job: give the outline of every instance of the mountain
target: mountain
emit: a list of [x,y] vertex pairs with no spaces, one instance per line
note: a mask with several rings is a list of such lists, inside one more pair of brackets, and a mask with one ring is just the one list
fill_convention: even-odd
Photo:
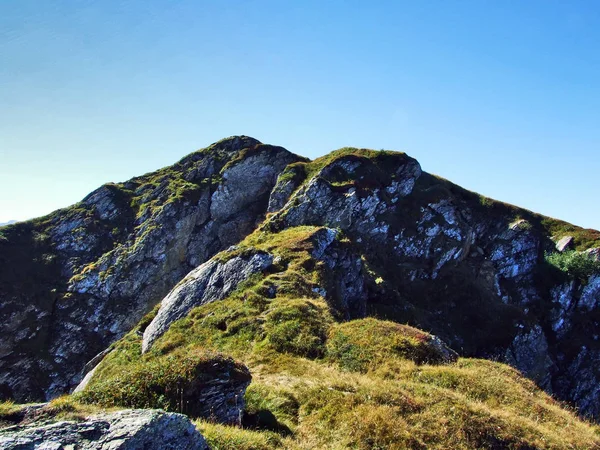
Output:
[[3,226],[10,225],[15,223],[18,222],[14,220],[10,220],[10,221],[2,223],[0,223],[0,227]]
[[589,448],[600,445],[599,427],[579,420],[547,394],[577,408],[580,415],[600,419],[600,306],[600,234],[481,196],[422,170],[418,162],[404,153],[343,148],[313,161],[243,135],[223,140],[191,154],[174,165],[122,183],[104,185],[73,206],[41,218],[4,227],[0,233],[0,396],[21,402],[49,400],[77,388],[72,398],[50,402],[50,410],[98,407],[160,408],[210,420],[197,422],[209,445],[250,448]]

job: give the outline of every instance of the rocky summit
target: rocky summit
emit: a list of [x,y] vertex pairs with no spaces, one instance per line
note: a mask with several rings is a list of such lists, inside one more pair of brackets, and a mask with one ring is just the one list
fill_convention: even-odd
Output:
[[249,137],[236,135],[193,153],[170,166],[125,182],[104,185],[73,206],[40,218],[0,228],[0,400],[0,448],[167,448],[528,448],[600,448],[600,267],[600,233],[484,197],[422,170],[418,161],[401,152],[343,148],[313,161]]

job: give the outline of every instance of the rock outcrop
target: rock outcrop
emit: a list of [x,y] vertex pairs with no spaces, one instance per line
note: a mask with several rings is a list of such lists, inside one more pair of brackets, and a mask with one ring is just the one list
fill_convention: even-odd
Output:
[[[235,290],[241,282],[248,280],[251,276],[270,270],[276,270],[273,266],[275,258],[273,254],[253,248],[244,248],[240,254],[234,254],[239,249],[232,247],[228,251],[214,257],[191,272],[162,300],[158,312],[143,333],[142,352],[147,352],[155,341],[161,337],[173,323],[187,315],[192,308],[223,299]],[[329,305],[343,320],[364,317],[366,313],[368,293],[366,270],[360,255],[352,252],[350,247],[338,244],[339,231],[324,227],[314,233],[310,239],[314,247],[311,257],[323,264],[323,275],[318,286],[312,288],[313,292],[326,299]],[[271,295],[276,295],[274,289]]]
[[311,256],[324,264],[324,273],[320,287],[314,288],[315,292],[325,298],[332,309],[344,320],[349,320],[364,317],[367,312],[367,302],[369,294],[367,283],[367,272],[361,256],[348,246],[341,245],[337,242],[340,232],[330,228],[323,228],[313,235],[315,247]]
[[81,422],[67,421],[45,424],[31,424],[24,426],[16,426],[0,431],[0,449],[8,450],[59,449],[97,450],[105,449],[124,450],[208,450],[209,448],[204,439],[187,417],[183,415],[155,410],[126,410],[90,417]]
[[[598,274],[583,280],[569,280],[562,286],[559,281],[564,275],[548,266],[544,256],[556,246],[544,224],[547,219],[527,211],[486,199],[423,172],[416,161],[402,154],[374,154],[340,155],[292,190],[282,206],[281,194],[284,190],[280,179],[277,200],[271,199],[272,210],[278,210],[262,227],[275,231],[302,225],[323,225],[339,228],[366,256],[372,268],[381,276],[382,284],[360,302],[366,306],[355,317],[373,312],[403,323],[412,323],[439,336],[464,355],[500,359],[512,364],[548,391],[573,402],[585,414],[598,416],[600,375],[594,368],[600,353],[600,327],[596,317],[600,296],[597,287]],[[567,236],[562,251],[575,244],[573,236]],[[355,283],[362,278],[354,274],[348,277]],[[600,234],[591,232],[598,239]]]
[[171,323],[186,316],[191,309],[200,305],[224,298],[234,290],[240,282],[246,280],[252,275],[266,270],[273,263],[273,256],[267,253],[258,251],[246,255],[234,257],[224,262],[213,259],[201,265],[185,277],[162,301],[158,312],[143,334],[142,352],[146,352],[155,340],[159,338],[169,327]]

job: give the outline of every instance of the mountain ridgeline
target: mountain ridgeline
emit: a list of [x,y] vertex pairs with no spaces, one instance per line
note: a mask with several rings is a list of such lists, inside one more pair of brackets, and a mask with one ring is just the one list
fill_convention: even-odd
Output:
[[600,428],[576,416],[600,420],[600,231],[584,229],[479,195],[423,171],[416,160],[401,152],[343,148],[313,161],[245,136],[237,135],[190,154],[172,166],[124,182],[105,184],[75,205],[44,217],[0,228],[0,399],[22,402],[46,401],[74,391],[72,402],[104,408],[160,408],[199,419],[198,427],[210,447],[236,448],[600,448]]

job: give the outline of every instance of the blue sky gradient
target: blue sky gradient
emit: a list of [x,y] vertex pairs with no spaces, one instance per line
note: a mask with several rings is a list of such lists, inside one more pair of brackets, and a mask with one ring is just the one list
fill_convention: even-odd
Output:
[[186,1],[6,0],[0,3],[0,222],[38,216],[74,203],[104,182],[119,181],[171,164],[190,152],[229,135],[244,134],[312,158],[344,146],[403,150],[420,161],[423,169],[488,196],[587,227],[600,228],[599,188],[600,152],[600,3],[593,1],[361,1]]

